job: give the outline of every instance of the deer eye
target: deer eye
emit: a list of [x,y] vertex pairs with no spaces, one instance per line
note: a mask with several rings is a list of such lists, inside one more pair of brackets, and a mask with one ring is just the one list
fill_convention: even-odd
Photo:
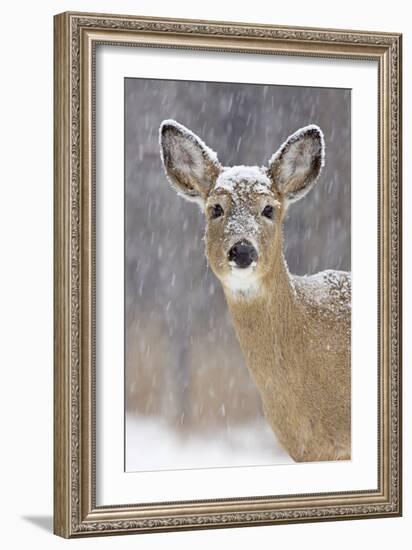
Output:
[[214,204],[211,208],[211,218],[213,219],[218,218],[222,216],[224,212],[223,209],[220,204]]
[[263,210],[261,215],[269,219],[273,219],[274,210],[273,206],[269,205],[266,205]]

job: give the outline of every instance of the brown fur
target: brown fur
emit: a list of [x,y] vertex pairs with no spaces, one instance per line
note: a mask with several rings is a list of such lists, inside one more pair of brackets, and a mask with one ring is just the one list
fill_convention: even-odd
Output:
[[[350,308],[341,305],[343,300],[347,300],[345,283],[343,289],[322,306],[313,303],[309,292],[305,291],[304,278],[295,278],[289,275],[282,254],[278,252],[270,275],[262,280],[258,294],[245,299],[224,286],[226,298],[240,343],[250,372],[260,392],[266,418],[281,443],[295,461],[350,459],[350,434],[351,428],[350,405]],[[277,251],[281,250],[280,242]]]

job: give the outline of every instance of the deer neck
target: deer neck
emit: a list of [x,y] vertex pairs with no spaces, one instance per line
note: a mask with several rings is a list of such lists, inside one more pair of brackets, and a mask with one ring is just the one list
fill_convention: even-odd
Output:
[[274,365],[279,364],[284,353],[284,346],[285,334],[293,334],[296,317],[296,302],[293,284],[283,253],[281,236],[278,243],[278,253],[268,275],[260,281],[257,289],[251,293],[236,292],[224,287],[225,294],[229,309],[242,350],[249,368],[263,378],[271,375]]

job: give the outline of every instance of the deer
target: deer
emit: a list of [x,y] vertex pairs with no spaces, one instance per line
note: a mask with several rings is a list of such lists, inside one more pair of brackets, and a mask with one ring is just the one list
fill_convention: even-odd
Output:
[[295,462],[349,460],[351,456],[351,272],[328,269],[312,275],[295,276],[289,272],[284,253],[283,224],[288,207],[311,191],[317,182],[325,162],[325,142],[322,130],[315,123],[301,128],[287,138],[264,166],[223,166],[214,151],[192,131],[175,120],[167,119],[160,124],[160,154],[167,179],[178,194],[200,206],[206,217],[205,252],[208,264],[222,285],[225,298],[247,367],[260,395],[264,416],[280,444]]

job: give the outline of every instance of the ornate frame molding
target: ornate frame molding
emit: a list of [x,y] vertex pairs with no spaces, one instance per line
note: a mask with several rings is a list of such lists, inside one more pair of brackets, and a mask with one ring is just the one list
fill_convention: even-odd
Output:
[[[55,54],[55,141],[54,145],[55,281],[54,448],[54,533],[65,537],[237,526],[392,516],[401,515],[401,147],[401,34],[323,29],[313,29],[221,22],[181,20],[97,14],[65,13],[55,16],[54,50]],[[176,502],[129,506],[95,506],[94,390],[95,232],[94,215],[94,47],[102,43],[129,45],[258,53],[375,60],[379,67],[379,168],[379,397],[379,486],[377,491],[228,499],[213,501]]]

